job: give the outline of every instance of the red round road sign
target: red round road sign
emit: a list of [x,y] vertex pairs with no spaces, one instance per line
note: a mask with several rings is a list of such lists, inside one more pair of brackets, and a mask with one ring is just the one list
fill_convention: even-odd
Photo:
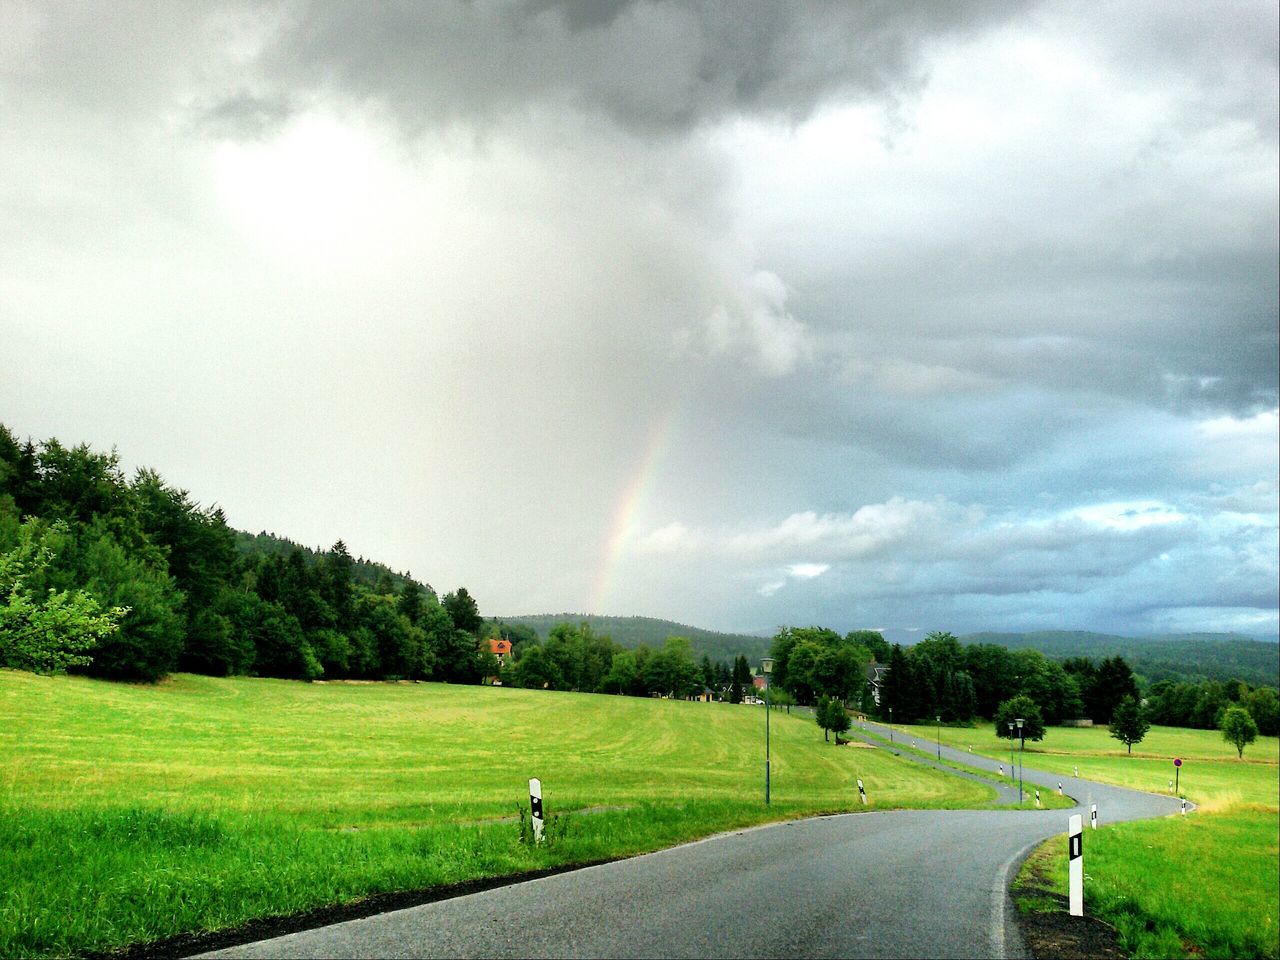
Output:
[[1173,761],[1175,766],[1175,767],[1179,767],[1183,764],[1181,758],[1178,758]]

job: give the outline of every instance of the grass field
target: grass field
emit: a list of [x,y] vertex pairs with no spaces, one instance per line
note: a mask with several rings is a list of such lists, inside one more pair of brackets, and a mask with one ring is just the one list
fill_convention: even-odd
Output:
[[[1082,777],[1164,794],[1174,776],[1173,757],[1184,759],[1179,784],[1182,794],[1200,805],[1194,815],[1106,826],[1086,833],[1086,909],[1119,928],[1124,948],[1139,957],[1277,957],[1280,947],[1280,739],[1265,736],[1246,748],[1243,762],[1218,732],[1154,726],[1129,757],[1123,744],[1111,738],[1105,728],[1050,728],[1042,742],[1026,744],[1026,765],[1067,776],[1077,768]],[[1047,842],[1026,862],[1019,883],[1046,884],[1058,893],[1066,894],[1065,841],[1061,837]],[[942,728],[942,743],[1008,763],[1008,741],[997,739],[990,725],[974,728]],[[923,744],[937,737],[936,726],[897,727]]]
[[[994,804],[994,791],[870,749],[827,745],[813,720],[775,712],[772,719],[772,807],[763,806],[763,708],[431,684],[320,684],[180,675],[154,688],[0,670],[0,956],[65,955],[220,928],[391,891],[416,889],[632,854],[772,819],[859,808],[855,779],[862,777],[873,807],[982,807]],[[535,850],[519,842],[516,806],[526,802],[529,776],[542,778],[547,815],[590,810],[560,823],[555,842]]]
[[[1110,737],[1106,728],[1049,728],[1043,741],[1025,743],[1026,766],[1071,776],[1078,767],[1079,776],[1150,792],[1169,793],[1168,784],[1175,779],[1174,757],[1184,760],[1177,782],[1181,793],[1194,802],[1222,809],[1235,803],[1276,804],[1280,777],[1280,737],[1261,737],[1246,749],[1243,761],[1217,731],[1153,726],[1130,757],[1124,745]],[[942,744],[964,750],[971,744],[976,754],[1007,764],[1009,760],[1009,740],[996,738],[989,723],[975,728],[942,728]],[[922,745],[936,741],[937,727],[900,725],[895,728],[917,738]]]
[[[956,771],[973,774],[995,780],[1000,780],[999,770],[978,757],[973,764],[959,763],[944,758],[940,760],[935,757],[928,744],[917,741],[918,745],[912,748],[910,739],[891,741],[869,730],[859,731],[859,736],[865,736],[907,756],[914,756]],[[1027,799],[1020,804],[1014,803],[1002,805],[1002,809],[1068,809],[1076,805],[1076,800],[1068,796],[1060,796],[1051,789],[1045,791],[1038,807],[1034,798],[1035,783],[1026,780]],[[1018,780],[1012,776],[1003,782],[1015,787]]]

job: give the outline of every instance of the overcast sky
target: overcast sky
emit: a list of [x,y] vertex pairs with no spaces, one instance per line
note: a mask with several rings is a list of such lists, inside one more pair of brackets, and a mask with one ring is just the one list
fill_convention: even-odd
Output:
[[0,2],[0,420],[20,435],[118,449],[127,468],[148,465],[241,528],[349,548],[446,590],[465,584],[488,615],[570,611],[652,615],[730,631],[798,624],[926,630],[1092,629],[1124,633],[1233,630],[1274,637],[1278,621],[1277,3],[1056,3],[492,2],[411,4]]

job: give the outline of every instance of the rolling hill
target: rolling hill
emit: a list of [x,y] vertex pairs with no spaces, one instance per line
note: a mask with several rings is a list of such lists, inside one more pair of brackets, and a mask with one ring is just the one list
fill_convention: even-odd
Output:
[[608,635],[618,644],[629,649],[644,645],[655,648],[662,646],[668,636],[681,636],[690,639],[695,657],[708,656],[714,661],[731,661],[741,653],[754,663],[768,652],[771,638],[741,634],[721,633],[657,618],[606,616],[572,613],[562,613],[501,617],[495,618],[505,623],[526,625],[537,631],[539,637],[545,639],[554,625],[563,622],[575,623],[588,622],[594,632]]
[[1276,686],[1280,667],[1280,646],[1273,642],[1236,634],[1178,634],[1129,637],[1080,631],[1041,631],[1023,633],[985,632],[966,635],[960,638],[964,644],[990,643],[1012,649],[1033,648],[1053,658],[1084,656],[1096,660],[1120,654],[1147,683],[1168,679],[1181,681],[1226,680],[1238,678],[1252,685]]

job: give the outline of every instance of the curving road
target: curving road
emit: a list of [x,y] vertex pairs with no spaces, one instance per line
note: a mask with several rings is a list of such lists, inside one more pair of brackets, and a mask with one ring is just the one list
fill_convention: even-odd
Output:
[[[202,955],[210,957],[778,957],[1025,957],[1007,893],[1011,870],[1032,845],[1066,831],[1069,811],[907,811],[832,816],[772,825],[715,837],[661,852]],[[1026,769],[1027,781],[1063,786],[1069,796],[1098,803],[1100,823],[1177,813],[1177,799]],[[942,757],[970,764],[989,762],[944,746]]]

